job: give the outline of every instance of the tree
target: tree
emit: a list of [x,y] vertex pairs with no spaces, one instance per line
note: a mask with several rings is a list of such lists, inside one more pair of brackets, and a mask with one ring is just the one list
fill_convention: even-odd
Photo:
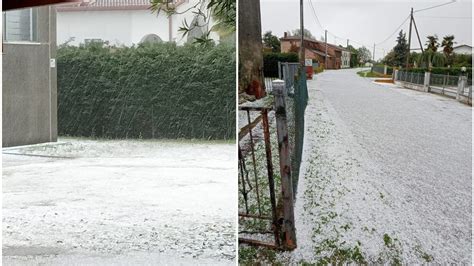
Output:
[[443,67],[445,64],[446,60],[443,54],[439,53],[440,52],[435,52],[430,49],[428,49],[422,54],[421,58],[420,63],[422,67],[426,67],[430,68],[435,67]]
[[442,42],[441,45],[443,47],[443,51],[444,55],[446,58],[447,64],[451,65],[453,61],[453,55],[454,35],[448,35],[444,37]]
[[[190,13],[194,14],[192,22],[190,22],[185,19],[182,21],[182,25],[179,29],[183,37],[188,36],[193,36],[193,43],[195,43],[207,45],[213,42],[211,38],[209,38],[211,32],[217,32],[222,38],[226,37],[235,32],[236,28],[236,0],[199,0],[192,6],[181,12],[177,12],[176,7],[173,1],[165,0],[150,0],[151,6],[150,10],[154,13],[164,12],[169,16],[176,14]],[[213,26],[210,28],[208,27],[212,16],[215,22]],[[194,36],[196,31],[199,36]]]
[[244,30],[238,30],[239,58],[239,78],[238,82],[239,96],[239,102],[243,102],[249,100],[257,99],[265,96],[265,91],[263,73],[263,54],[262,50],[263,46],[262,41],[260,11],[260,1],[250,0],[241,0],[238,2],[239,6],[239,28]]
[[280,46],[281,46],[279,38],[276,36],[274,34],[273,36],[271,31],[267,31],[263,36],[263,42],[264,46],[271,49],[273,53],[274,52],[280,52]]
[[393,49],[394,55],[393,62],[393,66],[401,66],[405,64],[406,62],[407,53],[408,47],[406,36],[406,34],[401,30],[397,38],[397,43],[395,47]]
[[355,67],[359,66],[360,61],[359,54],[358,50],[351,45],[349,45],[345,48],[349,50],[351,54],[350,61],[350,67]]
[[471,67],[472,65],[472,55],[460,54],[454,54],[453,62],[453,66],[456,67],[460,67],[464,66],[467,67]]
[[[304,30],[304,37],[315,40],[316,39],[309,30],[305,29]],[[292,36],[301,36],[301,29],[296,29],[292,31]]]
[[370,50],[364,46],[363,46],[358,49],[358,56],[361,62],[366,63],[370,61],[372,57],[371,54]]
[[439,46],[438,39],[437,35],[432,36],[432,35],[429,36],[427,36],[428,41],[427,39],[426,46],[427,44],[426,50],[430,50],[436,53]]
[[383,63],[390,66],[396,66],[395,61],[395,53],[393,49],[388,53],[387,53],[382,61],[382,63]]

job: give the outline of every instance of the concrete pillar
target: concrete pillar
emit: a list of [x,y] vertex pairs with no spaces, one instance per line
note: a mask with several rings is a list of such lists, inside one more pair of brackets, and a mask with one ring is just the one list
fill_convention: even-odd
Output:
[[398,77],[398,70],[396,69],[394,69],[393,74],[393,80],[394,82],[397,81]]
[[387,75],[387,65],[384,65],[384,75]]
[[467,77],[465,76],[459,76],[458,83],[457,91],[456,95],[456,99],[459,100],[461,99],[461,95],[465,94],[464,93],[464,90],[467,85]]
[[425,92],[429,92],[430,90],[429,83],[430,85],[430,72],[425,72],[424,75],[424,85],[423,83],[424,90]]

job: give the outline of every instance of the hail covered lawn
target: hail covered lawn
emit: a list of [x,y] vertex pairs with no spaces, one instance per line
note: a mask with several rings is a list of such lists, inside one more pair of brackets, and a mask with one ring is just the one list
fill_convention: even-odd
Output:
[[327,71],[308,82],[309,102],[306,112],[305,146],[295,208],[298,247],[295,251],[279,254],[278,260],[291,263],[314,262],[398,263],[409,264],[417,263],[462,264],[471,264],[471,165],[471,107],[440,96],[413,91],[394,86],[378,85],[355,74],[357,70]]
[[102,265],[211,264],[233,265],[235,261],[235,208],[237,186],[235,180],[235,146],[229,142],[153,141],[99,141],[79,139],[62,139],[57,143],[3,149],[3,263],[19,265],[54,264]]

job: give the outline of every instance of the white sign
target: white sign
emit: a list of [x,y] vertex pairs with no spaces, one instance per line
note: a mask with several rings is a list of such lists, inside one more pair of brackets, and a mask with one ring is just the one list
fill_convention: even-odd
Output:
[[313,66],[312,59],[305,59],[305,66]]
[[51,58],[50,61],[50,66],[51,68],[55,68],[56,66],[56,62],[54,58]]

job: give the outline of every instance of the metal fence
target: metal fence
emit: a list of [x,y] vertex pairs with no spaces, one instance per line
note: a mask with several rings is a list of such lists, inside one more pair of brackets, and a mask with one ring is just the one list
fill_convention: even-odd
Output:
[[425,76],[424,73],[409,72],[403,71],[398,71],[398,73],[397,80],[406,82],[414,84],[423,85]]
[[378,65],[374,65],[373,67],[372,65],[371,71],[374,72],[382,74],[384,74],[384,66]]
[[289,94],[293,94],[294,93],[295,81],[298,76],[300,65],[299,63],[282,62],[278,62],[279,76],[280,79],[284,80],[286,88],[287,88]]
[[[279,63],[280,78],[286,82],[273,82],[270,87],[273,94],[251,103],[245,103],[239,106],[239,113],[244,116],[239,120],[240,124],[238,151],[239,151],[239,243],[262,246],[280,249],[292,249],[296,247],[296,239],[293,214],[294,196],[296,189],[302,152],[304,131],[304,114],[308,98],[305,70],[299,68],[299,64]],[[277,188],[281,188],[280,192]]]
[[[458,76],[437,74],[429,73],[429,75],[424,75],[427,73],[418,73],[402,71],[398,71],[395,78],[398,81],[400,81],[421,87],[423,91],[428,92],[439,94],[449,97],[457,99],[459,101],[472,105],[472,80],[465,76]],[[425,80],[425,77],[428,77],[428,80]]]
[[456,89],[458,85],[459,77],[459,76],[446,75],[436,74],[430,74],[430,78],[429,85],[432,86],[444,88],[451,88]]

